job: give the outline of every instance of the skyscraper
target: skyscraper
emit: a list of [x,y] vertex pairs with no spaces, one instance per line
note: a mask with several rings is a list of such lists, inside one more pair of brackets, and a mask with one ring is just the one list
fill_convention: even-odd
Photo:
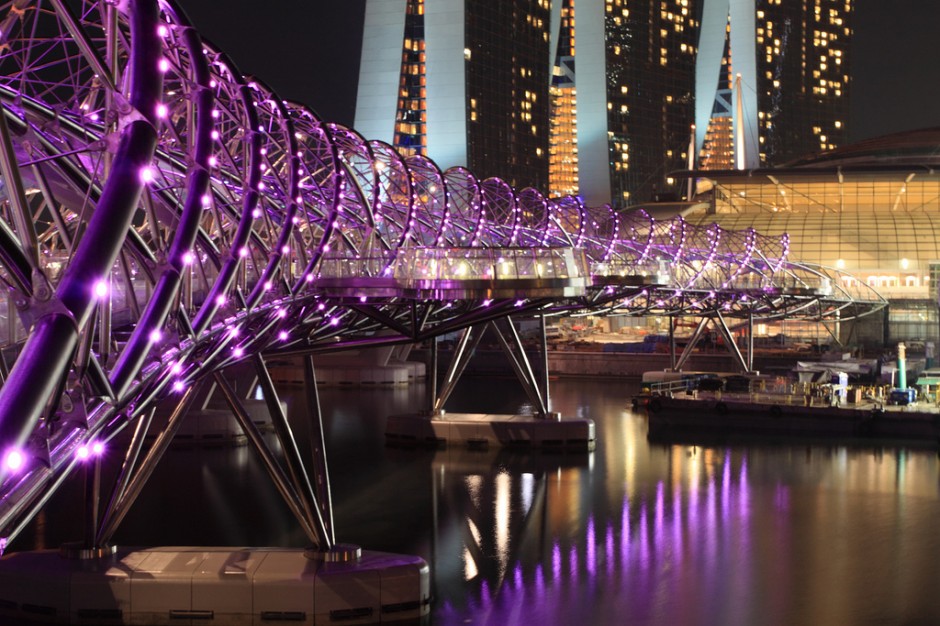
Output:
[[778,0],[705,0],[696,73],[696,143],[704,167],[715,169],[777,165],[813,152],[830,150],[843,144],[846,138],[850,83],[849,72],[852,0],[803,0],[797,3]]
[[[695,63],[698,26],[694,0],[604,0],[602,17],[605,28],[603,37],[606,74],[606,93],[594,97],[605,97],[610,178],[610,196],[613,205],[622,206],[652,200],[657,192],[664,191],[668,172],[687,168],[687,154],[693,117]],[[593,21],[602,16],[590,16]],[[600,41],[587,44],[600,45]]]
[[549,57],[551,13],[549,0],[371,0],[367,3],[360,82],[355,127],[367,137],[388,141],[404,152],[426,153],[444,167],[467,166],[480,178],[497,175],[516,186],[533,186],[545,191],[548,182],[549,108],[550,61]]
[[[733,155],[746,156],[748,166],[778,162],[841,144],[846,132],[851,0],[751,0],[368,0],[355,128],[368,137],[385,140],[404,152],[425,152],[443,166],[465,165],[481,178],[497,175],[516,186],[533,186],[550,195],[579,194],[589,206],[610,202],[616,208],[648,201],[670,188],[669,172],[688,168],[691,130],[696,121],[696,154],[707,167],[734,167]],[[733,141],[734,112],[740,109],[738,128],[748,128]],[[732,84],[741,83],[740,98],[734,96]]]

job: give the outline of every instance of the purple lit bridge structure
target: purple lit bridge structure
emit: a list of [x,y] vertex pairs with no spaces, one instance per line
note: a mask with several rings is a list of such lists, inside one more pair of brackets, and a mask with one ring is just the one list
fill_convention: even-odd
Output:
[[[201,384],[209,380],[222,390],[281,493],[314,546],[327,550],[335,543],[323,438],[309,469],[304,462],[279,404],[267,366],[271,358],[304,354],[312,403],[316,402],[312,353],[355,347],[421,342],[456,330],[501,325],[506,343],[520,342],[508,318],[586,312],[614,315],[695,316],[703,320],[850,319],[883,307],[883,299],[831,270],[788,260],[787,239],[692,225],[681,218],[659,221],[644,213],[588,207],[575,197],[549,199],[533,188],[515,189],[498,178],[479,179],[461,166],[443,171],[428,157],[399,155],[391,146],[324,121],[304,106],[282,100],[260,81],[243,77],[221,51],[203,41],[171,2],[146,1],[13,0],[0,3],[0,280],[5,288],[0,323],[0,447],[0,538],[11,541],[78,465],[102,446],[122,450],[124,464],[109,492],[96,493],[85,533],[88,545],[106,545],[168,445]],[[251,366],[271,410],[279,445],[266,445],[222,372],[234,365]],[[176,407],[158,429],[152,417],[160,402]]]

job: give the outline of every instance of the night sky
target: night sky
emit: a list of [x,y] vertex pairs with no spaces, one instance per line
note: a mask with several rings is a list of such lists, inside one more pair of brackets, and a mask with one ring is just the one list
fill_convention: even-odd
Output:
[[[284,98],[305,103],[325,119],[351,126],[354,114],[362,19],[366,0],[270,0],[264,3],[254,0],[180,0],[200,33],[229,55],[242,72],[263,80]],[[940,25],[940,3],[936,0],[856,0],[854,49],[852,63],[850,139],[855,140],[899,131],[940,126],[940,41],[936,36]]]

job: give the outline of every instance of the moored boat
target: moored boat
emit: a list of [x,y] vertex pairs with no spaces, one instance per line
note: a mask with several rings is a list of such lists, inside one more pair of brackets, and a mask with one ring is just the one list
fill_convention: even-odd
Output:
[[649,419],[650,438],[662,438],[668,435],[803,437],[911,441],[935,445],[940,442],[940,410],[935,402],[919,400],[913,390],[895,390],[873,387],[844,387],[828,384],[787,383],[779,380],[769,381],[751,376],[749,388],[726,392],[728,378],[723,379],[726,384],[719,388],[713,382],[707,390],[699,386],[676,389],[652,384],[645,406]]

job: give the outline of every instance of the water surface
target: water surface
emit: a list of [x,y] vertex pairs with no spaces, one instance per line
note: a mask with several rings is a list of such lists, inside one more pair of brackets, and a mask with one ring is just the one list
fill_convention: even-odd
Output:
[[[631,387],[615,381],[554,380],[552,407],[565,415],[590,417],[596,421],[598,446],[593,453],[563,454],[406,450],[385,447],[383,431],[386,415],[417,410],[425,403],[423,384],[404,389],[324,389],[321,395],[328,438],[337,538],[369,549],[418,554],[431,564],[434,624],[782,624],[940,624],[940,463],[934,450],[763,442],[732,445],[648,444],[645,417],[628,410]],[[305,545],[304,538],[249,449],[171,449],[115,539],[123,545]],[[524,396],[511,379],[469,378],[460,385],[449,406],[450,410],[515,412]],[[74,537],[68,529],[82,501],[75,487],[56,498],[19,542],[20,547],[49,547]],[[305,441],[303,394],[285,391],[300,439]]]

